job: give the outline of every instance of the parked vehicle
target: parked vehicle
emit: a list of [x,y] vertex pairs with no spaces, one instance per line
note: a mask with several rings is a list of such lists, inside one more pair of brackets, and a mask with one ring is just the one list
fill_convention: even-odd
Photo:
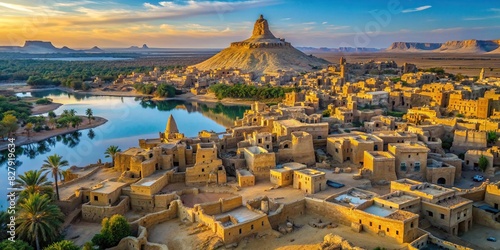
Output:
[[344,184],[336,182],[330,180],[326,180],[328,181],[326,182],[328,186],[335,188],[340,188],[345,186]]
[[484,177],[480,175],[476,175],[473,177],[473,181],[480,182],[484,181]]
[[495,237],[489,237],[488,236],[487,241],[496,242],[497,241]]

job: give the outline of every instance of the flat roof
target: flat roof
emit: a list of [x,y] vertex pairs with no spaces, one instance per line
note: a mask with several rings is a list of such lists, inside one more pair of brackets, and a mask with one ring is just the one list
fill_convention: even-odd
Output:
[[346,194],[342,194],[334,198],[334,200],[338,203],[347,205],[351,206],[356,207],[368,201],[368,199],[363,199],[359,197],[351,195],[347,193]]
[[223,217],[227,216],[231,216],[236,219],[237,223],[244,223],[248,221],[254,220],[262,216],[258,213],[248,209],[247,207],[240,207],[233,210],[223,213],[219,214],[215,216],[216,220],[218,220]]
[[295,170],[303,169],[307,168],[307,165],[301,163],[293,162],[288,162],[290,163],[286,163],[282,164],[284,169]]
[[316,176],[325,175],[325,172],[319,171],[320,170],[308,169],[301,169],[299,170],[295,170],[298,172],[308,175],[312,176]]
[[92,188],[91,192],[96,193],[108,194],[113,192],[115,191],[126,184],[126,183],[110,181],[105,181],[107,182],[100,183],[92,187]]
[[369,207],[363,210],[365,212],[379,216],[384,217],[385,217],[391,214],[397,210],[395,209],[391,209],[386,207],[382,207],[374,204]]
[[152,185],[160,178],[165,175],[165,173],[169,170],[157,170],[155,173],[140,180],[132,185],[133,186],[141,186],[148,187]]
[[254,176],[247,170],[242,169],[238,170],[239,174],[242,176]]
[[255,154],[267,153],[269,152],[265,149],[259,146],[251,146],[244,149],[253,154]]
[[452,208],[457,207],[470,203],[472,203],[472,201],[459,196],[455,196],[448,199],[444,199],[437,202],[436,204],[445,207]]
[[364,151],[366,152],[372,156],[376,159],[391,159],[395,158],[391,153],[383,151]]
[[377,199],[386,200],[396,204],[402,204],[407,202],[410,201],[420,199],[417,197],[413,196],[402,193],[398,195],[396,193],[392,193],[379,197]]
[[120,153],[123,154],[130,155],[134,156],[139,154],[143,152],[145,152],[145,150],[141,148],[133,147],[131,148],[130,148]]

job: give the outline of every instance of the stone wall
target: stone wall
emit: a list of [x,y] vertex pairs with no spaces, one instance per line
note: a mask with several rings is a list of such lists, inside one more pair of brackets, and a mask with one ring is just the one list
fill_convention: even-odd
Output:
[[486,190],[485,197],[484,201],[487,203],[491,206],[497,208],[495,209],[500,209],[500,182],[496,182],[498,183],[489,184],[486,186]]
[[115,206],[99,206],[91,205],[88,203],[82,205],[82,219],[86,221],[95,222],[100,223],[104,217],[108,217],[108,218],[116,214],[124,214],[128,212],[130,205],[130,198],[127,196],[120,196],[120,202]]
[[482,149],[487,147],[487,136],[486,132],[482,131],[470,130],[455,130],[454,135],[453,145],[452,146],[451,151],[455,153],[465,153],[465,151],[472,149]]
[[169,175],[168,183],[185,183],[185,173],[183,172],[174,172],[173,174]]
[[474,223],[476,223],[487,227],[492,229],[499,230],[500,230],[500,213],[495,214],[491,213],[479,208],[473,207],[472,212]]
[[136,237],[130,236],[122,239],[117,246],[110,248],[106,249],[109,250],[135,250],[139,249],[144,250],[168,250],[167,246],[163,244],[151,243],[147,241],[148,233],[146,228],[141,226],[139,226],[138,232],[138,236]]
[[73,184],[79,181],[84,180],[88,178],[94,174],[102,168],[103,168],[103,165],[92,164],[88,166],[83,168],[85,170],[91,167],[95,167],[96,168],[92,170],[84,175],[80,176],[79,177],[66,182],[59,183],[58,186],[60,188],[65,187],[69,185]]
[[305,207],[306,209],[305,203],[306,203],[304,199],[301,199],[296,201],[284,204],[280,204],[277,210],[272,214],[268,215],[268,218],[272,228],[277,230],[278,225],[294,218],[301,216],[305,214]]
[[74,194],[72,195],[66,200],[55,201],[55,203],[61,210],[66,216],[76,209],[82,204],[82,198],[80,193],[77,194],[79,195]]
[[[388,236],[395,239],[400,243],[405,243],[410,242],[417,238],[418,222],[418,215],[411,214],[412,216],[403,220],[397,220],[373,215],[357,209],[354,209],[326,201],[313,198],[305,197],[305,202],[306,211],[321,215],[329,220],[341,223],[347,226],[351,226],[352,223],[359,223],[362,227],[362,229],[370,233]],[[410,213],[407,214],[409,217]]]

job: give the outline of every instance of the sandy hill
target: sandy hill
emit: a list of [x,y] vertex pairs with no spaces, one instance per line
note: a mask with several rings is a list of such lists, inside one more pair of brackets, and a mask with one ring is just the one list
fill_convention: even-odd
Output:
[[261,15],[259,19],[255,23],[252,35],[250,38],[240,42],[233,42],[230,47],[223,50],[207,60],[193,66],[199,69],[204,70],[223,68],[238,68],[248,72],[254,72],[257,76],[269,72],[274,72],[278,70],[288,70],[292,69],[300,72],[307,71],[326,66],[329,62],[311,55],[307,55],[293,47],[290,43],[285,41],[285,39],[276,38],[270,30],[266,19]]

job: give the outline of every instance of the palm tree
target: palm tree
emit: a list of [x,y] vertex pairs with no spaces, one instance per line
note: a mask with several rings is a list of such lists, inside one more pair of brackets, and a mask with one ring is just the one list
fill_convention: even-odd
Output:
[[58,233],[61,225],[64,220],[64,215],[57,206],[58,205],[51,204],[51,199],[46,195],[36,194],[30,194],[27,198],[22,200],[18,206],[19,210],[16,217],[16,222],[17,226],[16,231],[18,236],[22,239],[28,242],[35,243],[37,250],[41,249],[41,243],[49,243],[53,241],[58,237]]
[[70,120],[72,127],[74,127],[78,128],[79,126],[79,124],[80,126],[82,122],[82,118],[78,116],[72,116]]
[[114,166],[115,159],[115,155],[119,152],[121,152],[121,148],[120,150],[119,147],[115,145],[111,145],[106,149],[105,154],[105,158],[107,158],[111,157],[112,159],[112,165]]
[[61,172],[61,173],[64,179],[64,182],[68,181],[69,178],[70,180],[72,172],[71,169],[67,169],[62,171]]
[[61,113],[61,117],[69,117],[70,116],[70,112],[68,110],[64,110],[62,114]]
[[68,166],[69,164],[66,160],[62,160],[62,156],[55,154],[54,155],[48,156],[46,160],[44,160],[45,164],[42,165],[42,170],[44,171],[51,172],[55,182],[56,191],[56,195],[58,202],[60,199],[58,185],[58,179],[61,175],[62,167]]
[[39,193],[42,195],[46,194],[50,197],[53,197],[53,191],[52,182],[49,181],[47,177],[47,173],[43,173],[42,171],[36,170],[30,170],[19,176],[15,181],[15,187],[23,189],[20,194],[20,197],[26,197],[30,195],[30,194]]
[[34,127],[33,123],[28,123],[24,126],[26,127],[24,128],[27,133],[28,140],[30,137],[30,132],[33,128]]
[[91,124],[91,120],[93,119],[93,112],[91,108],[88,108],[86,111],[87,119],[88,117],[89,124]]
[[72,108],[69,112],[70,116],[75,116],[77,112],[73,109]]

